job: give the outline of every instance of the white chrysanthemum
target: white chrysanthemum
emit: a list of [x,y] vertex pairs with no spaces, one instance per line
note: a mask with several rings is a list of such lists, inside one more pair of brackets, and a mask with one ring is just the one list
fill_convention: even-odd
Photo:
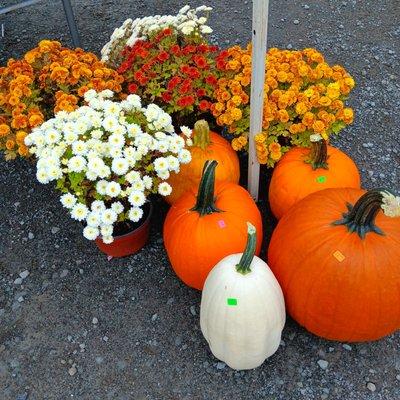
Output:
[[80,172],[84,170],[86,166],[86,160],[81,156],[73,156],[75,157],[71,157],[68,162],[68,169],[72,172]]
[[118,201],[116,202],[115,202],[111,205],[111,209],[118,214],[120,214],[124,211],[124,207],[122,203]]
[[102,223],[107,225],[107,224],[111,225],[116,222],[118,217],[116,213],[111,209],[107,209],[101,212],[101,221]]
[[181,29],[182,33],[186,35],[190,35],[194,30],[193,26],[189,25],[184,25]]
[[163,140],[158,142],[158,148],[157,148],[161,153],[165,153],[169,151],[169,142],[167,140]]
[[200,28],[200,32],[203,34],[209,34],[213,32],[212,28],[206,25],[202,25]]
[[92,211],[87,215],[86,220],[87,225],[93,227],[98,227],[101,223],[101,213],[97,211]]
[[170,186],[167,182],[163,182],[158,185],[158,193],[163,196],[167,196],[171,194],[172,190],[171,184]]
[[123,135],[117,134],[113,134],[109,136],[108,141],[109,145],[113,147],[123,148],[121,147],[123,147],[125,143],[125,139]]
[[126,174],[125,179],[131,184],[132,184],[137,181],[141,179],[140,174],[138,171],[135,171],[133,170]]
[[38,169],[36,175],[37,179],[40,183],[45,184],[49,183],[50,179],[48,174],[46,170],[47,169],[41,168],[43,169]]
[[145,174],[142,179],[146,189],[150,190],[152,188],[153,184],[153,180],[150,176],[146,175]]
[[118,117],[120,112],[121,112],[121,107],[118,103],[107,100],[107,101],[104,102],[104,111],[105,115],[109,116]]
[[180,151],[178,155],[178,159],[182,164],[186,164],[190,162],[192,158],[191,155],[190,151],[186,150],[188,149],[184,149]]
[[119,157],[121,158],[117,158],[113,159],[112,164],[112,168],[111,166],[112,171],[118,175],[122,175],[126,174],[129,168],[129,164],[127,160],[125,158]]
[[107,99],[108,98],[112,98],[114,95],[113,91],[109,90],[110,89],[106,89],[98,93],[99,98]]
[[193,143],[192,139],[187,139],[186,141],[186,145],[187,147],[191,147],[193,144]]
[[134,222],[137,222],[142,218],[143,214],[143,210],[139,207],[134,207],[130,209],[128,214],[128,218]]
[[157,176],[163,180],[165,180],[169,178],[170,176],[170,172],[168,171],[160,171],[162,172],[157,172]]
[[56,180],[62,178],[63,173],[62,172],[61,168],[57,167],[59,166],[50,166],[47,170],[50,182],[52,180]]
[[103,201],[99,200],[95,200],[91,205],[91,210],[95,212],[100,212],[100,213],[106,209],[106,207]]
[[70,209],[76,204],[77,200],[77,199],[74,195],[70,193],[66,193],[60,197],[60,200],[62,204],[65,208]]
[[52,129],[45,132],[45,140],[47,144],[54,144],[59,142],[61,138],[61,136],[59,132],[56,130]]
[[101,180],[97,182],[96,187],[96,191],[101,195],[105,195],[107,190],[108,182],[105,180]]
[[75,204],[71,211],[71,217],[76,220],[81,221],[83,221],[87,216],[89,211],[85,204],[80,203],[76,203],[78,204]]
[[107,166],[106,165],[100,169],[98,173],[99,177],[103,178],[108,178],[111,174],[111,169]]
[[153,163],[155,171],[158,172],[167,171],[169,166],[168,159],[165,157],[159,157],[155,159]]
[[95,240],[99,235],[99,230],[97,227],[87,226],[83,229],[83,235],[86,239],[91,240]]
[[126,131],[126,127],[120,124],[119,124],[114,128],[113,133],[117,135],[123,135],[121,136],[125,135]]
[[98,176],[99,175],[95,172],[91,171],[86,171],[86,174],[85,175],[88,180],[93,181],[97,180]]
[[100,129],[96,129],[91,131],[91,136],[95,139],[101,139],[103,135],[103,131]]
[[154,104],[151,104],[147,106],[144,113],[146,117],[148,122],[151,122],[158,119],[159,116],[162,111],[158,106]]
[[99,157],[91,157],[88,162],[87,167],[90,170],[97,173],[101,170],[100,169],[104,167],[105,165],[103,160]]
[[127,96],[126,101],[128,103],[134,108],[140,109],[141,107],[141,99],[138,95],[132,94],[131,94]]
[[145,186],[143,181],[140,179],[138,180],[136,180],[132,185],[133,190],[142,191],[146,190],[145,189]]
[[108,116],[106,117],[105,117],[102,123],[103,128],[108,131],[111,132],[119,125],[118,119],[114,116]]
[[171,172],[172,171],[178,172],[179,170],[179,166],[180,164],[178,158],[177,158],[174,156],[171,155],[167,157],[168,164],[168,168]]
[[192,135],[192,131],[189,127],[185,126],[181,126],[180,128],[182,133],[188,138],[190,138]]
[[118,147],[111,147],[109,150],[107,155],[112,158],[114,159],[117,158],[121,158],[123,155],[122,148]]
[[154,137],[158,140],[162,140],[166,139],[167,135],[163,132],[161,131],[157,131],[159,132],[155,132]]
[[85,92],[84,97],[85,101],[88,102],[94,98],[97,98],[97,92],[93,89],[89,89],[89,90]]
[[87,152],[87,146],[85,142],[81,140],[78,140],[72,144],[72,148],[73,154],[78,155],[85,155]]
[[116,197],[120,194],[121,190],[121,187],[119,183],[115,182],[109,182],[107,185],[106,192],[107,196],[112,197],[112,198]]
[[131,137],[136,137],[136,136],[141,134],[142,133],[142,129],[141,128],[138,124],[132,123],[133,124],[129,124],[127,127],[128,136]]
[[400,217],[400,196],[394,196],[393,194],[386,191],[382,191],[381,193],[383,197],[381,207],[385,215],[391,217]]
[[142,156],[146,155],[149,152],[149,148],[147,146],[143,145],[139,145],[137,148],[137,152]]
[[102,241],[106,244],[111,244],[114,240],[115,239],[111,236],[102,236]]
[[101,234],[103,237],[108,236],[112,236],[114,227],[112,226],[114,225],[101,225],[100,230]]
[[130,194],[128,199],[131,204],[136,207],[139,207],[143,205],[146,199],[144,193],[141,191],[137,191],[133,190]]

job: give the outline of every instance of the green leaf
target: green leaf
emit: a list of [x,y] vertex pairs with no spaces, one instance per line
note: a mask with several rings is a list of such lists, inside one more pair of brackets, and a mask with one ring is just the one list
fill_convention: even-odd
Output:
[[347,125],[342,121],[335,121],[331,126],[332,132],[335,132],[333,133],[337,134]]

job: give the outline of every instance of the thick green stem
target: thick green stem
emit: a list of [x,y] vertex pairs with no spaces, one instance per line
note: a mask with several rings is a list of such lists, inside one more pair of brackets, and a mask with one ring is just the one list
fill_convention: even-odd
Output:
[[215,179],[215,169],[218,163],[214,160],[207,160],[204,166],[201,181],[200,181],[196,204],[191,210],[198,212],[202,216],[222,211],[215,206],[215,197],[214,193]]
[[203,119],[198,121],[194,124],[193,135],[193,146],[198,147],[200,147],[203,151],[207,148],[210,143],[210,131],[209,126],[207,121]]
[[251,223],[247,222],[248,228],[247,232],[248,232],[247,242],[246,247],[239,262],[236,266],[236,271],[244,275],[251,272],[250,266],[255,254],[256,246],[256,229]]
[[363,194],[354,205],[347,204],[348,212],[343,214],[343,219],[333,222],[333,225],[345,225],[350,233],[356,232],[362,239],[364,239],[367,233],[372,232],[380,235],[384,235],[384,233],[380,228],[375,225],[375,220],[376,216],[381,209],[383,202],[383,189],[372,189]]
[[327,150],[327,144],[325,140],[321,138],[320,140],[316,141],[311,141],[311,146],[309,158],[305,161],[311,165],[313,170],[320,169],[318,168],[328,169],[328,165],[327,161],[328,157]]

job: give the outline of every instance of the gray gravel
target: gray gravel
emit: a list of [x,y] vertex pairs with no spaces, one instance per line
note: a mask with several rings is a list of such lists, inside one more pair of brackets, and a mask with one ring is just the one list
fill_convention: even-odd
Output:
[[[289,319],[285,328],[279,351],[259,369],[245,372],[235,372],[212,356],[200,332],[198,318],[200,294],[186,287],[177,280],[170,268],[164,251],[160,227],[167,208],[161,201],[157,203],[150,243],[140,254],[126,259],[110,261],[82,237],[79,224],[74,223],[62,209],[53,190],[35,182],[33,165],[22,161],[7,163],[0,159],[1,200],[0,225],[0,400],[129,399],[216,399],[220,400],[271,399],[373,399],[395,400],[400,398],[400,356],[399,333],[375,343],[350,345],[325,341],[306,332]],[[272,0],[270,6],[269,45],[290,48],[315,46],[325,54],[329,62],[341,63],[352,73],[358,84],[351,96],[351,103],[356,109],[356,121],[334,142],[355,159],[360,167],[365,187],[386,186],[399,189],[400,161],[399,130],[400,92],[399,67],[400,29],[398,23],[400,4],[397,0],[330,1],[326,0],[284,1]],[[145,1],[77,0],[72,2],[75,8],[84,48],[98,51],[113,29],[127,17],[157,13],[173,13],[183,4],[176,1]],[[70,43],[60,1],[44,1],[39,5],[2,17],[6,36],[1,42],[0,60],[20,56],[42,38],[49,37]],[[205,1],[215,7],[211,21],[215,31],[212,39],[224,46],[246,42],[250,39],[251,1],[224,0],[219,2]],[[259,204],[266,214],[267,236],[272,228],[264,197]],[[16,3],[2,0],[0,6]],[[201,5],[203,1],[192,1],[191,5]]]

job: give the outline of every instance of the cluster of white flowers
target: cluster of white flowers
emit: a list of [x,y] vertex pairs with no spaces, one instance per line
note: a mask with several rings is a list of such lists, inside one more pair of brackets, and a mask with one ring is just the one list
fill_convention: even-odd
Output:
[[164,28],[171,27],[184,35],[200,35],[212,33],[212,29],[206,25],[207,20],[207,16],[198,16],[198,13],[210,12],[212,8],[203,5],[192,10],[187,4],[179,12],[176,16],[168,15],[162,16],[158,15],[134,19],[136,20],[128,19],[123,23],[121,27],[115,29],[110,38],[110,42],[106,43],[101,51],[102,61],[115,68],[118,66],[121,60],[121,53],[125,46],[133,46],[137,40],[145,40],[150,33]]
[[381,207],[385,215],[389,216],[390,217],[400,217],[400,197],[396,196],[391,193],[386,191],[382,191],[381,193],[383,197]]
[[113,92],[107,90],[97,93],[92,89],[85,93],[85,99],[88,104],[70,113],[60,112],[54,117],[33,130],[25,139],[26,144],[37,158],[37,180],[44,184],[58,180],[58,187],[66,193],[61,197],[61,202],[70,212],[72,218],[85,223],[83,234],[88,239],[93,240],[101,235],[103,241],[109,243],[113,241],[113,224],[122,217],[137,222],[143,215],[142,207],[149,192],[157,192],[165,196],[171,193],[172,187],[162,180],[168,179],[170,172],[179,172],[180,163],[190,163],[192,154],[185,148],[187,141],[175,133],[170,116],[155,104],[142,107],[140,98],[136,95],[130,95],[121,102],[112,102]]

